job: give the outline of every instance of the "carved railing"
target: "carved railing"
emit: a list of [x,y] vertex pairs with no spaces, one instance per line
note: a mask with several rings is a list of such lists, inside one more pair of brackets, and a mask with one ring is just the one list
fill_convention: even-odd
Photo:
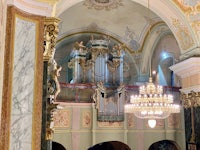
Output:
[[[80,102],[89,103],[93,102],[93,96],[94,92],[97,87],[96,84],[76,84],[64,83],[60,83],[61,92],[59,94],[57,100],[57,102],[64,102],[68,103],[73,102]],[[180,93],[179,91],[180,87],[163,86],[164,93],[168,93],[173,94],[175,103],[180,103]],[[128,102],[130,98],[130,96],[134,94],[138,94],[139,86],[135,86],[125,85],[126,93],[126,101]],[[113,86],[108,88],[117,88]]]

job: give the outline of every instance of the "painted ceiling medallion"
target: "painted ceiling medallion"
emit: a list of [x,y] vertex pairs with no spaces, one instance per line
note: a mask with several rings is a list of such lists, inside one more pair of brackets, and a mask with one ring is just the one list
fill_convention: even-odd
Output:
[[83,4],[84,5],[88,7],[90,9],[95,8],[93,9],[100,10],[104,10],[102,9],[106,10],[109,10],[114,9],[119,7],[117,6],[123,6],[122,0],[85,0]]

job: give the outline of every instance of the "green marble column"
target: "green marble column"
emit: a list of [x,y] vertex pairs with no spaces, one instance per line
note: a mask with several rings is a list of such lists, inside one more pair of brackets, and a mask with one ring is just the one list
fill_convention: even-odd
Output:
[[47,114],[47,77],[48,75],[47,71],[48,67],[48,61],[44,61],[43,72],[43,92],[42,107],[42,124],[41,139],[41,150],[49,150],[48,147],[48,143],[46,139],[46,130]]

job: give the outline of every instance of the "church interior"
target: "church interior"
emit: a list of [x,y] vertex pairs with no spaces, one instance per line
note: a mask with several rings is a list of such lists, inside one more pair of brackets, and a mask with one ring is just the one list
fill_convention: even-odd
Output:
[[0,150],[200,150],[200,32],[200,0],[0,0],[0,115]]

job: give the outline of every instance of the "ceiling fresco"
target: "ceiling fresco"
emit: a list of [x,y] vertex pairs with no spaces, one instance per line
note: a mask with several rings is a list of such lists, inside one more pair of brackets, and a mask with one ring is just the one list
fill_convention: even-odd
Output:
[[[93,23],[97,23],[97,25],[101,28],[114,33],[119,36],[126,41],[126,35],[127,31],[130,31],[132,40],[137,41],[139,45],[143,44],[145,36],[151,23],[156,23],[160,21],[165,22],[171,31],[174,35],[181,49],[181,53],[183,54],[199,46],[200,36],[200,19],[199,21],[200,13],[200,4],[199,0],[169,0],[165,1],[158,0],[153,2],[146,0],[31,0],[14,0],[12,1],[8,1],[8,4],[13,4],[17,6],[24,6],[23,10],[37,14],[42,15],[49,17],[56,17],[61,18],[60,35],[66,33],[66,31],[70,31],[83,27],[86,27]],[[179,36],[183,33],[185,37],[191,41],[185,45],[183,39]],[[180,22],[180,27],[179,25],[178,29],[173,20]],[[149,1],[149,7],[151,11],[149,11],[148,6]],[[80,27],[80,21],[82,26]]]
[[199,0],[173,0],[176,4],[176,5],[180,7],[183,12],[187,15],[195,15],[200,14],[200,4]]
[[62,37],[63,35],[67,35],[71,33],[79,32],[87,30],[92,27],[96,26],[96,28],[100,29],[104,33],[108,33],[116,37],[131,48],[132,50],[136,51],[140,48],[144,41],[146,35],[149,29],[152,25],[162,21],[159,17],[148,9],[141,5],[137,3],[128,0],[124,0],[122,6],[118,6],[116,9],[112,9],[112,11],[93,9],[88,9],[83,1],[71,7],[61,14],[59,17],[61,19],[59,33],[59,37]]

